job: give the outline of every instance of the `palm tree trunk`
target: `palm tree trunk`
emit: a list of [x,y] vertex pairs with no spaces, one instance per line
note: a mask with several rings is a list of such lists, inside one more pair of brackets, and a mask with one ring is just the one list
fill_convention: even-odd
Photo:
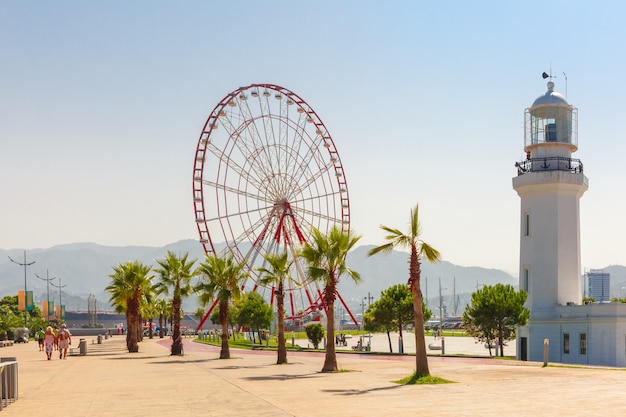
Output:
[[333,295],[326,297],[327,317],[327,341],[331,341],[330,343],[326,342],[326,348],[325,361],[321,372],[337,372],[338,370],[335,347],[334,340],[334,289],[326,288],[327,292]]
[[220,300],[219,311],[219,318],[221,325],[222,329],[221,340],[221,344],[220,359],[230,359],[229,345],[228,343],[229,339],[228,332],[228,321],[227,323],[228,315],[228,300]]
[[173,336],[173,342],[171,348],[171,355],[182,355],[182,340],[180,332],[180,310],[182,301],[180,296],[175,295],[173,298]]
[[416,375],[421,376],[430,375],[426,349],[424,329],[424,322],[422,304],[423,300],[420,286],[421,276],[421,269],[416,247],[414,245],[411,249],[410,264],[410,276],[409,283],[413,298],[414,323],[416,354]]
[[127,340],[127,345],[129,353],[134,353],[138,352],[137,325],[138,316],[139,300],[129,299],[127,304],[128,312],[128,316],[127,325],[128,329]]
[[277,360],[277,364],[287,364],[287,354],[285,338],[284,333],[284,299],[283,286],[282,281],[279,286],[277,297],[277,308],[278,312],[277,317],[278,339]]

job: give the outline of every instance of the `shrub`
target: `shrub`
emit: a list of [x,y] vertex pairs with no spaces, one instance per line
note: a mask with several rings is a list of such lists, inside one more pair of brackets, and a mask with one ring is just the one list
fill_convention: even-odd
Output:
[[312,343],[315,349],[318,349],[319,343],[323,339],[324,335],[324,329],[321,323],[311,323],[306,326],[305,329],[307,336],[308,340]]

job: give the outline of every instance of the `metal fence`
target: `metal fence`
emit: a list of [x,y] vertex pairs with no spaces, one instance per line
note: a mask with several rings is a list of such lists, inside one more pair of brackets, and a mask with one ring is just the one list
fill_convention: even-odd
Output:
[[568,158],[564,157],[558,157],[548,157],[530,158],[520,162],[516,162],[515,165],[518,171],[518,176],[521,175],[532,172],[545,171],[568,171],[574,173],[583,173],[583,165],[579,159]]
[[0,375],[1,385],[0,410],[18,399],[18,364],[15,357],[10,358],[6,357],[4,358],[0,358]]

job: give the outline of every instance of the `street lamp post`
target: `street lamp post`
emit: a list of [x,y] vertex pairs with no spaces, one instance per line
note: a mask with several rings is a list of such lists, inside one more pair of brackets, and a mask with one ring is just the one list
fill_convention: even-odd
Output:
[[24,262],[20,263],[14,260],[9,256],[10,261],[18,265],[23,266],[24,266],[24,298],[25,302],[24,309],[24,327],[27,327],[27,266],[29,266],[35,263],[37,261],[34,261],[27,263],[26,258],[26,251],[24,251]]
[[[367,297],[364,297],[364,303],[363,303],[364,305],[366,300],[367,302],[367,304],[368,310],[372,301],[374,297],[370,295],[370,293],[369,291]],[[368,346],[367,350],[371,350],[371,332],[368,331]],[[364,323],[364,314],[363,316],[363,325]]]
[[61,318],[62,294],[62,288],[66,287],[68,285],[61,285],[62,283],[60,276],[59,279],[59,285],[52,283],[50,284],[59,289],[59,318]]
[[[446,354],[445,353],[445,339],[443,335],[443,302],[442,293],[441,282],[441,278],[439,278],[439,293],[440,303],[439,307],[440,313],[440,324],[439,328],[441,333],[441,345],[442,355]],[[443,288],[446,289],[448,288]]]
[[36,274],[35,273],[36,277],[42,280],[47,282],[47,306],[46,317],[49,325],[50,320],[49,319],[50,302],[49,289],[50,281],[54,280],[57,277],[49,278],[49,273],[47,268],[46,273],[46,278],[43,278]]

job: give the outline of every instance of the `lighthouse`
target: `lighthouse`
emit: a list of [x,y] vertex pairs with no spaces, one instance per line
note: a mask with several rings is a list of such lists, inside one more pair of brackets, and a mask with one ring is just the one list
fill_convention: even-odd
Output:
[[539,318],[553,314],[555,305],[580,304],[582,299],[580,252],[580,229],[579,200],[588,187],[588,180],[583,171],[583,165],[579,159],[572,158],[572,154],[578,149],[577,126],[577,109],[570,105],[562,95],[554,91],[554,83],[550,80],[547,92],[536,99],[531,106],[525,110],[524,147],[526,159],[517,163],[518,174],[513,180],[513,187],[521,198],[520,269],[520,288],[528,293],[527,306],[531,311],[531,318]]
[[582,293],[580,251],[580,231],[579,200],[588,187],[588,180],[583,171],[583,165],[579,159],[572,158],[572,154],[578,150],[577,123],[577,109],[568,103],[565,97],[554,91],[555,84],[550,80],[547,85],[547,92],[539,97],[525,111],[524,134],[524,149],[526,156],[524,160],[516,163],[517,176],[513,178],[513,187],[521,199],[519,287],[528,293],[526,307],[530,309],[529,327],[519,329],[518,349],[521,353],[521,359],[525,359],[530,344],[537,345],[548,336],[541,325],[543,320],[556,317],[556,306],[571,305],[581,305]]
[[582,303],[582,288],[580,238],[580,199],[588,188],[588,180],[584,173],[582,162],[571,155],[578,150],[577,122],[579,113],[563,96],[554,91],[555,84],[550,80],[547,85],[547,92],[539,97],[525,111],[524,134],[525,159],[515,163],[517,174],[512,181],[514,189],[520,197],[520,244],[519,287],[528,294],[525,306],[531,311],[527,325],[517,328],[517,359],[542,362],[546,351],[550,362],[626,367],[626,303],[614,302]]

